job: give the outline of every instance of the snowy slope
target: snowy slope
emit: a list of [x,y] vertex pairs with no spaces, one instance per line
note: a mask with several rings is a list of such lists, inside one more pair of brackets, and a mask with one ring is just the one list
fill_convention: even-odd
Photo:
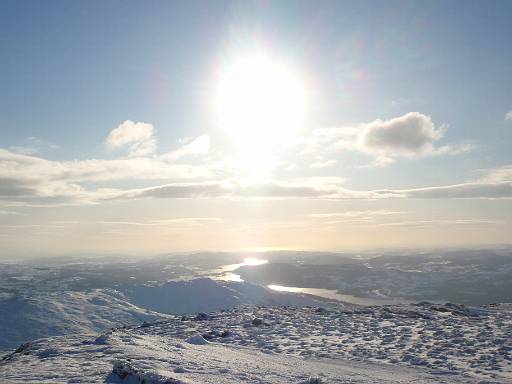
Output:
[[307,378],[316,377],[324,383],[504,383],[512,381],[512,342],[510,338],[512,323],[512,308],[508,305],[469,308],[455,305],[441,306],[426,304],[417,305],[328,310],[310,308],[246,307],[200,316],[176,317],[135,327],[124,327],[99,335],[75,335],[38,340],[22,346],[0,362],[0,376],[5,383],[165,383],[307,383]]
[[208,278],[200,278],[186,281],[172,281],[164,284],[152,286],[147,285],[129,286],[123,290],[130,302],[141,307],[164,313],[180,314],[194,312],[209,312],[222,309],[233,308],[242,304],[251,305],[262,305],[295,306],[299,307],[317,305],[322,303],[307,296],[274,291],[260,285],[242,282],[222,281],[213,280]]
[[[306,383],[309,378],[314,377],[323,378],[325,383],[409,383],[413,381],[420,383],[433,383],[432,378],[426,373],[404,368],[368,363],[357,363],[345,361],[319,360],[308,360],[276,354],[265,354],[253,348],[223,345],[212,343],[201,345],[190,344],[182,340],[153,335],[140,335],[120,330],[103,342],[82,345],[83,340],[77,337],[58,338],[38,341],[0,366],[0,372],[5,383],[137,383],[152,384],[209,383],[213,384],[230,383]],[[450,379],[443,382],[466,382]],[[115,365],[116,373],[112,372]]]
[[123,292],[112,289],[99,289],[79,291],[33,289],[29,291],[0,297],[0,350],[14,348],[24,342],[42,337],[91,332],[100,332],[113,327],[139,324],[143,321],[148,321],[167,318],[165,313],[180,314],[190,312],[209,311],[232,308],[242,304],[271,305],[292,305],[296,306],[319,305],[319,302],[305,296],[276,292],[254,284],[216,281],[208,279],[195,279],[197,280],[172,282],[154,286],[136,285],[128,286]]
[[80,292],[61,291],[57,292],[32,292],[28,295],[14,295],[0,301],[0,349],[13,348],[23,342],[42,337],[74,333],[97,332],[116,326],[124,324],[138,324],[143,321],[165,318],[165,315],[142,309],[131,304],[120,293],[113,290],[91,290]]

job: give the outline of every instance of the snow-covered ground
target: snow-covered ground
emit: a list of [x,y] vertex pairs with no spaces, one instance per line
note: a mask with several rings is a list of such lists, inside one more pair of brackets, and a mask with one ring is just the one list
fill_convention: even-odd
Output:
[[425,304],[418,305],[333,309],[277,307],[245,307],[209,314],[190,316],[171,316],[167,319],[134,327],[121,327],[100,335],[72,335],[39,340],[23,345],[14,353],[5,356],[0,365],[0,378],[6,383],[202,383],[409,383],[501,383],[512,382],[512,307],[508,305],[477,307]]
[[[264,383],[303,383],[310,377],[320,377],[324,383],[447,382],[512,383],[512,304],[502,304],[470,307],[424,303],[365,307],[337,302],[326,302],[311,296],[275,291],[258,284],[276,283],[336,290],[344,285],[359,295],[375,295],[385,299],[405,290],[410,297],[424,298],[428,290],[437,292],[433,297],[444,297],[446,293],[465,302],[490,303],[492,298],[510,302],[510,253],[484,258],[479,251],[470,261],[466,252],[459,256],[435,257],[430,255],[409,257],[342,258],[338,255],[318,255],[314,264],[301,260],[302,254],[279,255],[279,263],[237,264],[235,255],[197,255],[120,263],[113,261],[47,265],[0,264],[0,349],[7,355],[0,364],[0,383],[23,382],[46,382],[177,383],[224,383],[241,382]],[[235,272],[254,276],[257,283],[224,281],[221,275],[239,265]],[[6,353],[27,341],[14,355]],[[190,312],[217,312],[196,317]]]
[[108,289],[102,290],[49,292],[47,291],[33,292],[29,295],[23,294],[13,295],[0,301],[0,349],[14,348],[21,343],[43,337],[76,333],[98,332],[106,329],[124,324],[138,324],[144,321],[163,319],[166,315],[137,307],[133,305],[119,292]]
[[273,305],[282,306],[286,305],[299,307],[323,304],[309,296],[280,292],[252,283],[228,281],[217,281],[207,278],[199,278],[186,281],[173,281],[157,285],[150,285],[128,286],[122,290],[130,302],[140,307],[163,313],[180,314],[194,312],[208,312],[223,309],[227,309],[242,305]]
[[297,306],[320,305],[321,303],[307,296],[277,292],[254,284],[234,282],[216,281],[204,278],[187,281],[170,282],[162,285],[131,285],[118,290],[108,288],[79,291],[34,289],[9,294],[0,299],[0,350],[14,348],[23,342],[43,337],[76,333],[99,332],[109,328],[124,325],[134,325],[147,321],[166,318],[168,313],[179,314],[190,312],[209,311],[232,308],[243,304],[266,305],[293,305]]

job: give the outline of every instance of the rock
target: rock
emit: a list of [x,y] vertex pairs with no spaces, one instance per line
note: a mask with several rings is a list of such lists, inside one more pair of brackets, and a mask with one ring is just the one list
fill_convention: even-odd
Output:
[[252,321],[252,325],[255,326],[259,326],[264,325],[264,321],[262,319],[258,318],[254,318]]
[[226,330],[222,332],[220,336],[223,338],[226,338],[232,336],[232,332],[228,330]]
[[205,313],[201,312],[197,314],[194,319],[196,321],[204,321],[209,319],[209,315]]
[[187,339],[186,342],[193,345],[203,345],[208,344],[208,341],[205,339],[200,335],[194,335],[196,336],[192,336]]

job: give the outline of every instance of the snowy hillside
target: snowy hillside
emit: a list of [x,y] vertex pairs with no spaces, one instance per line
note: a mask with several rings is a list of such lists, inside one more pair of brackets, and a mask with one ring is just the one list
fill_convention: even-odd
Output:
[[0,322],[2,331],[0,333],[0,349],[13,348],[23,342],[43,337],[75,333],[98,332],[121,324],[137,324],[146,320],[163,319],[165,315],[142,309],[129,303],[122,294],[113,290],[92,290],[84,292],[71,292],[67,291],[57,292],[33,292],[29,295],[21,294],[13,295],[0,301]]
[[512,381],[512,309],[510,305],[471,307],[426,304],[331,310],[318,308],[246,307],[215,313],[190,316],[171,316],[166,320],[134,327],[121,327],[99,335],[74,335],[37,340],[23,345],[0,362],[0,374],[4,383],[169,383],[327,383],[506,383]]
[[189,312],[210,311],[232,308],[242,304],[269,305],[293,305],[297,306],[318,305],[317,301],[305,296],[276,292],[254,284],[217,281],[206,279],[198,279],[189,281],[170,282],[162,285],[133,285],[117,290],[107,288],[81,291],[33,289],[7,294],[0,298],[0,350],[14,348],[23,342],[43,337],[76,333],[99,332],[121,325],[134,325],[146,321],[166,318],[166,313],[180,314]]
[[159,285],[130,286],[122,290],[131,302],[141,307],[164,313],[171,313],[178,314],[194,312],[208,312],[223,309],[233,308],[242,304],[257,305],[285,305],[301,307],[321,304],[320,302],[306,296],[274,291],[259,285],[250,283],[226,281],[215,281],[208,278],[201,278],[187,281],[174,281]]

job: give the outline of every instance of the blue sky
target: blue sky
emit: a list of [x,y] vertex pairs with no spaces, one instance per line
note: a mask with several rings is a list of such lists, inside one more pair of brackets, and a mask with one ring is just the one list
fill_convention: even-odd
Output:
[[[63,243],[72,231],[79,244],[91,244],[91,239],[103,239],[93,251],[125,251],[118,226],[130,226],[141,240],[127,247],[142,252],[204,248],[271,247],[333,249],[356,246],[415,245],[402,240],[405,235],[423,245],[451,244],[446,227],[457,244],[509,242],[512,168],[512,118],[505,118],[512,108],[511,2],[379,2],[305,1],[207,2],[53,1],[1,1],[0,44],[2,54],[0,77],[0,177],[5,187],[0,192],[0,224],[6,227],[2,240],[8,252],[29,252],[36,241],[50,230],[55,238],[45,242],[44,253],[89,250],[85,245],[74,248]],[[262,51],[270,60],[298,73],[307,95],[307,114],[291,139],[277,142],[270,126],[255,134],[238,127],[259,157],[249,160],[239,153],[249,150],[211,117],[219,76],[239,56],[250,55]],[[109,134],[128,120],[141,135],[131,141],[107,144]],[[165,196],[141,189],[175,185],[182,189],[185,182],[187,191]],[[186,235],[161,223],[170,219],[194,222]],[[300,223],[309,240],[295,241],[299,234],[285,231],[290,223]],[[425,197],[419,188],[452,187],[447,193]],[[343,219],[328,225],[314,221],[328,213]],[[352,218],[363,217],[372,229],[354,229]],[[116,236],[93,231],[94,223],[105,223]],[[232,232],[241,240],[232,243],[219,240],[219,234]],[[442,220],[443,235],[437,242],[435,220]],[[128,175],[97,176],[107,168],[112,175],[124,168]],[[454,186],[462,184],[475,191],[462,193]],[[134,145],[146,148],[134,157]],[[350,225],[349,238],[339,239]],[[80,176],[68,175],[86,169]],[[245,232],[260,234],[254,239]],[[153,246],[142,245],[147,238]],[[200,246],[194,238],[205,240]]]

